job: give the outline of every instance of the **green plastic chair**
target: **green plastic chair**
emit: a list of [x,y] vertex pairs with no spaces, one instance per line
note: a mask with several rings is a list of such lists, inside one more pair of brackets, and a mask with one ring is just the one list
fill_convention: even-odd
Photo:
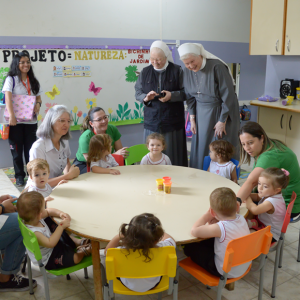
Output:
[[147,149],[145,144],[139,144],[128,148],[127,151],[129,151],[129,155],[125,160],[125,165],[131,165],[135,163],[140,162],[144,156],[148,153],[149,153],[149,150]]
[[[87,280],[88,276],[87,271],[87,267],[92,265],[92,256],[84,257],[80,263],[68,268],[63,268],[52,270],[46,270],[44,265],[42,262],[42,257],[37,239],[34,233],[29,229],[25,225],[22,220],[18,215],[18,220],[21,233],[23,237],[23,242],[27,250],[32,252],[34,254],[35,258],[38,262],[39,267],[42,274],[43,274],[45,293],[46,300],[50,300],[50,296],[47,276],[46,271],[56,276],[63,275],[69,275],[69,274],[84,268],[85,270],[85,277]],[[34,294],[33,290],[32,279],[31,260],[27,254],[28,276],[29,280],[30,294]]]

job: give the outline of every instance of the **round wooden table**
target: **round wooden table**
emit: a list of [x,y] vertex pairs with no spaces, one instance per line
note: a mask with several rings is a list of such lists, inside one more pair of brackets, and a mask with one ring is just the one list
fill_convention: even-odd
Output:
[[[99,251],[99,241],[109,241],[117,234],[122,223],[129,223],[134,216],[143,213],[153,213],[161,220],[164,230],[174,238],[178,244],[187,243],[196,239],[190,235],[191,228],[195,221],[209,209],[209,196],[213,190],[219,187],[229,187],[236,193],[240,187],[233,182],[218,175],[196,169],[176,166],[166,166],[132,165],[134,166],[118,167],[122,175],[117,175],[88,173],[81,175],[77,178],[57,187],[51,195],[55,200],[48,202],[48,207],[53,207],[68,213],[71,217],[70,231],[84,237],[88,237],[92,239],[95,293],[96,299],[102,299],[102,294]],[[156,179],[164,177],[169,175],[172,179],[172,191],[170,195],[156,190]],[[245,215],[248,210],[242,206],[240,214]]]

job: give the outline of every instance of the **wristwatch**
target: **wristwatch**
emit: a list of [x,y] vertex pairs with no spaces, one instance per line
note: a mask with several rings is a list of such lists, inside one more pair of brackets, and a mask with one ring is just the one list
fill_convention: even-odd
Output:
[[240,205],[242,204],[242,200],[238,197],[236,197],[238,203],[239,201]]
[[4,214],[5,212],[5,208],[3,204],[0,204],[0,205],[2,208],[2,213],[0,214]]

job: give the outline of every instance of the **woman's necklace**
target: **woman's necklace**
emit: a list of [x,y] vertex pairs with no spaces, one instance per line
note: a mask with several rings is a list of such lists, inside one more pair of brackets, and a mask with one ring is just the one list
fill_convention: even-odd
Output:
[[200,86],[202,82],[202,77],[201,75],[200,82],[198,80],[197,72],[193,73],[195,74],[196,83],[198,91],[196,92],[199,97],[200,97],[201,92],[200,91]]

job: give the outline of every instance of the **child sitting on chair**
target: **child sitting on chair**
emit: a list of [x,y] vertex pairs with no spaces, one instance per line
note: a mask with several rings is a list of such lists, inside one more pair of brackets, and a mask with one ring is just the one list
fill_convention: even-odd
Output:
[[[17,205],[17,209],[20,217],[28,228],[35,233],[38,242],[40,247],[42,257],[42,261],[45,266],[46,270],[50,270],[65,267],[70,267],[80,262],[84,256],[87,256],[91,254],[91,245],[89,239],[78,239],[68,235],[64,230],[65,229],[70,226],[71,219],[69,215],[63,212],[53,208],[45,209],[45,201],[43,196],[37,192],[34,191],[30,192],[24,193],[18,198]],[[38,263],[35,258],[34,254],[29,251],[27,252],[32,262],[37,265]],[[57,217],[63,219],[58,226],[50,217]],[[74,252],[77,246],[77,253]]]
[[[48,196],[52,193],[52,187],[48,184],[48,180],[50,172],[50,168],[49,165],[46,160],[38,158],[31,161],[27,164],[27,171],[30,177],[31,181],[30,185],[23,191],[25,192],[36,191],[43,195],[44,199],[45,197],[46,202],[54,199]],[[58,184],[58,185],[69,182],[67,180],[61,180]]]
[[92,137],[90,141],[87,162],[88,165],[90,165],[91,171],[94,173],[106,174],[119,175],[120,171],[116,169],[109,169],[112,167],[120,166],[119,165],[111,154],[111,145],[112,141],[110,136],[107,134],[99,134]]
[[[125,248],[129,253],[129,249],[136,251],[141,251],[141,254],[145,256],[145,263],[151,262],[150,248],[158,247],[171,246],[177,247],[174,240],[171,236],[164,232],[160,220],[152,214],[148,213],[144,213],[134,217],[129,224],[123,224],[121,225],[119,234],[114,237],[108,244],[105,250],[100,250],[100,255],[102,263],[104,262],[106,253],[109,248]],[[144,292],[154,288],[161,282],[161,277],[152,277],[148,278],[137,279],[131,278],[117,278],[129,289],[138,292]]]
[[166,145],[165,140],[163,135],[158,133],[152,133],[147,137],[146,141],[146,145],[150,153],[144,156],[140,164],[143,165],[172,165],[172,164],[168,156],[161,152],[166,149]]
[[236,168],[235,164],[231,161],[230,160],[232,157],[234,153],[234,146],[227,141],[223,140],[216,140],[209,145],[210,153],[209,153],[211,160],[210,165],[207,171],[221,176],[230,179],[236,183],[237,183],[237,175]]
[[[226,248],[230,241],[244,236],[249,234],[250,232],[245,218],[237,214],[239,207],[237,202],[235,193],[229,188],[222,187],[214,190],[210,196],[210,207],[208,211],[196,221],[192,228],[191,233],[194,237],[207,239],[203,241],[185,245],[184,250],[185,255],[191,258],[194,262],[213,275],[219,277],[223,274],[223,265]],[[244,274],[248,268],[251,262],[249,262],[239,266],[233,267],[228,274],[228,278],[236,278]]]
[[289,172],[284,169],[281,169],[272,167],[264,170],[261,173],[258,180],[258,193],[252,193],[245,202],[248,210],[255,215],[254,219],[248,221],[249,229],[258,230],[267,226],[271,225],[271,232],[273,235],[272,243],[278,241],[281,234],[281,230],[286,213],[286,204],[281,192],[286,188],[289,182]]

